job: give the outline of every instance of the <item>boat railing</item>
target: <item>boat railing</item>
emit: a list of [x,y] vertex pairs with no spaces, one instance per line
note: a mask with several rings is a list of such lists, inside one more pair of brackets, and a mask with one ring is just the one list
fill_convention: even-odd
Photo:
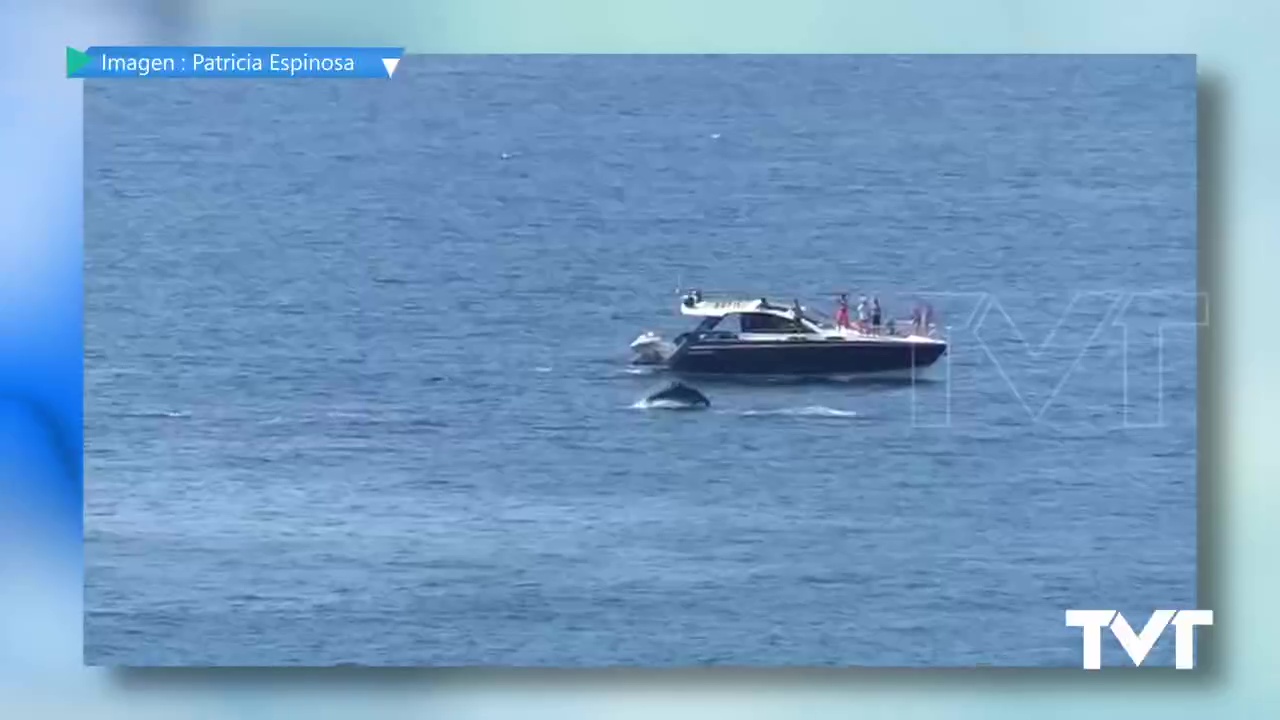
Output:
[[943,328],[934,323],[930,323],[927,327],[921,328],[919,324],[908,319],[893,319],[879,326],[874,326],[866,322],[853,321],[850,329],[867,337],[906,337],[917,336],[933,338],[939,338]]

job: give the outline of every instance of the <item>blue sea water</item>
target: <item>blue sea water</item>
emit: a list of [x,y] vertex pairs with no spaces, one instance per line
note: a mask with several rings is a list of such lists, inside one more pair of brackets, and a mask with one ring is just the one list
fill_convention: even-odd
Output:
[[[1196,606],[1196,130],[1193,57],[535,57],[408,57],[391,81],[184,81],[86,82],[86,661],[106,665],[810,665],[1080,667],[1080,630],[1064,626],[1066,608],[1118,608],[1139,628],[1153,609]],[[683,331],[675,289],[692,286],[831,307],[833,291],[876,294],[897,317],[923,299],[937,307],[953,348],[930,383],[704,383],[711,410],[678,413],[634,407],[661,379],[628,368],[626,345],[642,330]],[[1147,664],[1173,664],[1171,631]],[[1106,663],[1129,662],[1108,636]]]

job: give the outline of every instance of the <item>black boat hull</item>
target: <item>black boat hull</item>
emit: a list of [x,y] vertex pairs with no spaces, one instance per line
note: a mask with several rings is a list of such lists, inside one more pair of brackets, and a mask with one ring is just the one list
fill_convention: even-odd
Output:
[[703,342],[684,344],[668,359],[668,367],[677,373],[727,375],[802,375],[806,376],[914,373],[935,364],[946,352],[947,344],[891,341],[880,342],[872,341],[843,342],[824,341],[816,342],[737,343]]

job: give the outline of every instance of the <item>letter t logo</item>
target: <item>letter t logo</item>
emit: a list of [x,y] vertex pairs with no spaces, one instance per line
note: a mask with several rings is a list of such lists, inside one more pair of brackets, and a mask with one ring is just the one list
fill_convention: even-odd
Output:
[[1083,628],[1083,668],[1089,670],[1097,670],[1101,668],[1101,631],[1103,627],[1109,626],[1116,613],[1112,610],[1067,610],[1065,616],[1066,626]]
[[1175,627],[1175,669],[1192,669],[1194,665],[1194,627],[1199,626],[1211,626],[1213,622],[1213,612],[1209,610],[1184,610],[1178,612],[1172,621]]

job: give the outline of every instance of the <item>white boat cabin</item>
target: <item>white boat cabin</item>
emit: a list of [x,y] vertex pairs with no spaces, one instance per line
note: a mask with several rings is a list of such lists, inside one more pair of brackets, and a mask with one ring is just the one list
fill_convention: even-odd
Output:
[[699,292],[693,291],[682,298],[680,309],[681,315],[702,318],[694,333],[710,339],[717,337],[764,341],[773,340],[814,340],[933,341],[933,339],[919,334],[908,325],[895,328],[892,324],[876,332],[855,327],[841,328],[818,313],[799,305],[781,305],[770,302],[764,298],[749,300],[736,299],[716,300],[705,300]]

